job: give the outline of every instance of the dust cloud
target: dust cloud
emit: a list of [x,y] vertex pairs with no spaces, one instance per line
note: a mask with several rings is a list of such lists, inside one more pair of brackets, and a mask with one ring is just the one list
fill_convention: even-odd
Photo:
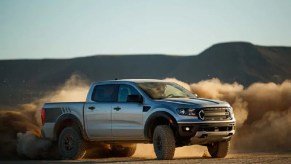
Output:
[[[224,83],[217,79],[212,79],[201,81],[197,83],[189,84],[185,83],[174,78],[168,78],[164,80],[175,82],[201,97],[226,101],[232,105],[237,121],[237,130],[232,142],[231,151],[236,152],[291,151],[291,141],[288,136],[291,136],[291,81],[287,80],[280,84],[270,83],[255,83],[246,88],[238,83]],[[1,147],[0,152],[0,159],[13,159],[22,158],[33,159],[46,159],[51,158],[50,153],[50,148],[51,142],[42,138],[40,131],[41,126],[40,113],[43,103],[48,102],[85,101],[86,95],[89,88],[89,83],[81,77],[77,75],[72,75],[64,84],[54,91],[34,102],[20,106],[16,108],[4,108],[0,109],[0,143]],[[207,148],[200,146],[188,146],[176,149],[175,157],[207,156]],[[152,158],[156,158],[151,144],[139,144],[134,157]]]
[[41,137],[41,118],[40,116],[43,103],[48,102],[54,102],[77,101],[85,101],[86,95],[89,87],[89,83],[80,76],[75,74],[74,74],[61,86],[54,91],[32,103],[26,104],[13,108],[9,107],[1,108],[0,111],[0,134],[1,132],[0,141],[1,148],[0,151],[0,159],[20,159],[18,158],[37,159],[52,158],[51,150],[50,148],[51,142],[42,138]]
[[23,106],[20,107],[16,109],[9,108],[5,108],[5,110],[1,109],[0,116],[0,134],[1,132],[0,141],[1,148],[0,151],[0,159],[15,159],[19,157],[18,153],[17,152],[17,134],[20,133],[26,133],[28,130],[32,134],[37,137],[40,137],[40,128],[38,124],[35,119],[35,112],[31,111],[27,111]]
[[[219,79],[214,78],[209,80],[201,81],[197,83],[189,84],[191,91],[199,95],[199,97],[222,100],[230,103],[233,108],[237,122],[237,131],[232,141],[231,150],[238,152],[252,152],[257,151],[261,152],[280,151],[291,151],[291,141],[289,138],[291,134],[291,80],[286,80],[280,84],[271,83],[255,83],[246,88],[237,83],[230,84],[221,82]],[[175,82],[175,79],[170,80]]]
[[17,133],[17,151],[18,155],[27,157],[31,159],[42,158],[43,158],[47,157],[49,152],[48,151],[52,144],[49,140],[45,140],[39,137],[38,137],[30,131],[25,132],[27,133]]

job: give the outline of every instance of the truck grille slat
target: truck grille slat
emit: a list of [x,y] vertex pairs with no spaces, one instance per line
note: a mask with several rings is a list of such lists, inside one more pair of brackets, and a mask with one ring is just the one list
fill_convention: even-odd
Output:
[[200,111],[199,109],[197,114],[199,118],[200,119],[206,121],[220,121],[229,120],[233,119],[231,117],[230,108],[228,107],[218,107],[214,108],[201,108]]

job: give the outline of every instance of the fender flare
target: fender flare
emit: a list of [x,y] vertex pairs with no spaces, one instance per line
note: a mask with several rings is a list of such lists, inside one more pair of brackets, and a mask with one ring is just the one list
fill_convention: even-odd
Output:
[[144,128],[144,136],[149,139],[151,138],[151,134],[152,135],[150,130],[153,125],[158,118],[163,118],[169,121],[169,124],[173,127],[171,128],[175,128],[174,131],[177,127],[177,122],[175,118],[169,113],[165,111],[158,111],[153,113],[148,117],[148,119],[146,121]]
[[59,131],[60,133],[60,128],[62,128],[62,123],[68,120],[72,121],[72,123],[78,127],[84,139],[87,140],[88,137],[87,136],[84,131],[84,129],[79,119],[74,115],[70,113],[67,113],[62,115],[58,118],[57,119],[54,127],[53,136],[53,140],[57,140],[58,138],[59,133],[58,135]]

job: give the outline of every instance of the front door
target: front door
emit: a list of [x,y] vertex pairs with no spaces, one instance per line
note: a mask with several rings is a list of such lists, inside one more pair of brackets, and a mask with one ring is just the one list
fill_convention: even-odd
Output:
[[143,137],[143,104],[136,102],[127,102],[127,99],[128,95],[140,95],[140,94],[133,86],[127,85],[120,85],[119,88],[118,94],[117,103],[113,103],[112,110],[112,136],[118,138],[134,138],[138,139]]

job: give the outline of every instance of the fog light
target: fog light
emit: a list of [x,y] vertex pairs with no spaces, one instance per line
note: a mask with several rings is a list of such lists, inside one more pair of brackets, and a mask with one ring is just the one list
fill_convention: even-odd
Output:
[[185,130],[188,131],[191,129],[188,127],[186,127]]

